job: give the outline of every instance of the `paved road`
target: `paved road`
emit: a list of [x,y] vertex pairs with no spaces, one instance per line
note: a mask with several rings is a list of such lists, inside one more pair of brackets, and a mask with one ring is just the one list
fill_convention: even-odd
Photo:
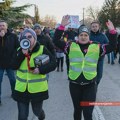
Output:
[[[50,73],[49,86],[49,96],[50,96],[48,100],[44,101],[44,109],[46,113],[46,120],[73,120],[73,107],[69,92],[69,83],[67,80],[66,71],[62,72],[58,72],[54,71],[55,72]],[[108,65],[105,59],[104,74],[103,78],[99,86],[98,90],[97,101],[120,101],[120,65],[117,64],[117,61],[115,65]],[[17,109],[16,102],[12,100],[13,99],[9,96],[11,95],[9,81],[8,83],[8,79],[5,75],[4,78],[2,92],[2,101],[3,103],[1,107],[0,105],[0,120],[17,120]],[[108,106],[102,106],[98,108],[101,110],[102,114],[105,119],[102,118],[100,112],[99,114],[100,111],[97,112],[98,115],[100,115],[98,120],[120,120],[120,106],[114,107],[113,105],[112,107]],[[37,120],[30,110],[29,120]]]
[[[113,102],[120,102],[120,65],[116,62],[119,60],[114,61],[117,63],[114,65],[110,65],[110,64],[108,65],[106,61],[106,60],[105,58],[104,73],[103,78],[99,86],[98,91],[97,97],[97,101],[110,102],[108,101]],[[104,106],[100,107],[100,108],[104,116],[105,120],[120,120],[120,106]]]

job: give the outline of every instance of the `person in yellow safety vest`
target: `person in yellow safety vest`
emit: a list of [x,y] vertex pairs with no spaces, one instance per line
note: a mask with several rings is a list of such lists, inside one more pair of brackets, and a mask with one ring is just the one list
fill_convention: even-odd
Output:
[[70,82],[69,83],[70,94],[71,96],[74,108],[74,120],[81,120],[82,118],[82,114],[83,112],[84,120],[93,120],[92,118],[92,114],[94,106],[89,106],[89,102],[95,102],[96,98],[97,84],[96,85],[97,75],[97,67],[98,61],[100,58],[102,56],[113,51],[116,47],[116,31],[111,21],[109,20],[108,19],[107,26],[109,30],[109,33],[111,37],[109,44],[99,44],[96,42],[94,42],[90,41],[89,36],[89,32],[88,28],[84,25],[80,26],[78,30],[78,38],[77,42],[66,42],[60,39],[62,38],[61,36],[63,35],[65,26],[69,24],[69,17],[68,15],[63,17],[61,24],[55,32],[54,40],[53,40],[55,45],[66,52],[67,55],[68,53],[69,61],[69,66],[68,77]]
[[[42,45],[41,45],[37,42],[37,38],[36,34],[33,30],[29,28],[30,29],[25,29],[22,33],[20,39],[20,41],[24,39],[28,39],[26,40],[30,41],[30,47],[27,49],[23,49],[22,47],[19,49],[18,50],[17,56],[13,66],[13,69],[17,69],[16,82],[15,89],[13,93],[13,98],[16,102],[17,100],[18,110],[18,120],[28,120],[29,108],[29,103],[31,102],[33,113],[37,116],[39,120],[44,120],[45,118],[45,114],[43,109],[42,108],[43,104],[43,100],[48,99],[48,83],[46,78],[46,74],[56,69],[56,60],[54,56]],[[34,60],[37,56],[41,56],[43,54],[48,55],[49,57],[49,62],[43,65],[37,66],[36,65],[34,61]],[[28,43],[24,44],[22,45],[28,45],[26,44]]]

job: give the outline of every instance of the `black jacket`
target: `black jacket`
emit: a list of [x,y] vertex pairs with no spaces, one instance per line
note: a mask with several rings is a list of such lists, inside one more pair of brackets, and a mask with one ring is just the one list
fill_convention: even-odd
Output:
[[37,35],[37,41],[42,45],[44,45],[55,57],[55,51],[53,43],[51,39],[43,34],[39,35]]
[[17,49],[19,46],[19,42],[17,37],[18,36],[8,31],[7,32],[4,37],[0,37],[0,67],[4,69],[9,68],[11,68],[11,66],[13,62],[13,60],[16,56]]
[[65,38],[66,36],[67,40],[69,40],[74,41],[76,36],[77,36],[77,33],[75,31],[71,30],[67,31],[69,30],[65,31],[64,36]]
[[[90,34],[90,40],[93,41],[97,42],[101,44],[107,44],[109,41],[107,36],[99,31],[95,32],[91,31]],[[104,56],[102,56],[99,60],[99,61],[103,61],[104,60]],[[109,35],[109,32],[108,33]]]
[[[28,102],[32,100],[32,101],[37,102],[41,101],[42,100],[48,99],[48,91],[36,93],[32,93],[32,94],[27,91],[27,88],[25,92],[20,92],[15,90],[13,93],[13,96],[14,100],[21,102]],[[49,55],[50,59],[50,62],[47,64],[43,66],[41,66],[39,68],[40,74],[44,74],[48,73],[52,71],[56,68],[56,61],[54,56],[44,47],[43,50],[43,54]],[[15,69],[19,69],[20,66],[22,62],[25,58],[25,55],[23,54],[21,49],[20,49],[17,54],[17,58],[14,60],[14,64],[13,68]],[[40,45],[37,41],[37,43],[33,50],[29,52],[30,55],[35,52],[39,50],[40,46]]]
[[[116,47],[116,34],[110,34],[110,39],[109,44],[100,44],[100,55],[99,59],[105,54],[107,54],[114,50]],[[58,28],[55,32],[54,39],[53,41],[56,46],[63,50],[67,49],[67,53],[69,57],[69,51],[70,45],[67,45],[64,41],[60,40],[62,35],[64,31],[62,30],[58,30]],[[96,81],[96,77],[89,81],[88,79],[87,81],[83,75],[82,73],[74,82],[75,82],[82,85],[83,84],[88,84],[92,82]],[[90,44],[99,44],[96,42],[91,43],[83,44],[75,43],[79,45],[84,55],[87,53],[87,50]],[[70,80],[70,77],[69,80],[71,81],[73,80]],[[68,61],[69,63],[69,60]]]

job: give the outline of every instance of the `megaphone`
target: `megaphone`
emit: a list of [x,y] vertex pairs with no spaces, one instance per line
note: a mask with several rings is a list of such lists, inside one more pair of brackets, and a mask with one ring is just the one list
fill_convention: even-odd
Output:
[[26,39],[22,39],[20,42],[20,46],[22,49],[26,49],[25,50],[30,48],[30,40]]

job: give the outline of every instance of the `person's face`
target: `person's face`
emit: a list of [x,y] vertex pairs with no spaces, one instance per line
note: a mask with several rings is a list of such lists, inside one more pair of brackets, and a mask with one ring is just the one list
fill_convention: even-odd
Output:
[[42,31],[40,28],[35,28],[34,30],[38,36],[39,35],[40,35]]
[[0,31],[4,30],[6,33],[8,26],[7,28],[7,23],[3,22],[0,22]]
[[91,25],[91,31],[96,32],[100,29],[100,25],[98,23],[94,23],[92,24]]
[[81,32],[83,33],[79,34],[78,38],[78,42],[81,44],[85,44],[89,42],[89,35],[85,32]]
[[36,41],[32,35],[31,33],[27,33],[23,36],[26,36],[27,39],[30,40],[30,48],[31,50],[34,46],[36,42]]
[[20,28],[20,33],[21,33],[25,30],[23,28]]

